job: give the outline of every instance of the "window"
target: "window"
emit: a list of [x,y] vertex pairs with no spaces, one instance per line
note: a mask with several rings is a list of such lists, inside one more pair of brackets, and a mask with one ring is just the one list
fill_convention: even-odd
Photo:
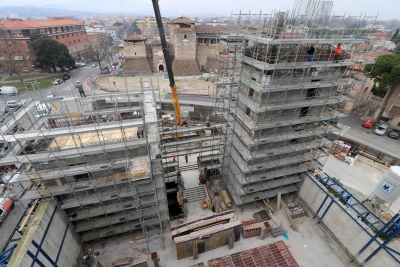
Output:
[[52,28],[49,28],[48,30],[51,35],[52,32]]
[[62,38],[65,38],[64,34],[63,36],[62,34]]
[[299,117],[308,116],[308,115],[310,111],[311,107],[305,107],[301,108],[301,109]]
[[314,99],[318,94],[318,89],[316,88],[311,88],[307,90],[306,100],[307,99]]
[[80,42],[80,39],[78,39],[78,42]]
[[27,67],[24,61],[22,60],[17,62],[19,63],[18,64],[21,70],[24,71],[28,71]]
[[56,37],[57,41],[59,39],[57,35]]
[[400,126],[400,122],[396,125],[399,126]]
[[215,39],[211,39],[211,44],[216,44],[217,42],[217,40]]
[[247,107],[245,112],[246,114],[246,115],[250,116],[250,111],[251,111],[249,107]]
[[205,43],[205,39],[203,38],[198,38],[198,43],[201,44]]
[[74,43],[76,43],[76,40],[74,40]]
[[252,97],[254,94],[254,90],[255,89],[251,88],[250,87],[248,96]]
[[184,39],[186,40],[187,39],[187,35],[185,33],[184,35]]
[[366,93],[368,89],[368,87],[365,87],[364,91],[362,92],[365,93]]

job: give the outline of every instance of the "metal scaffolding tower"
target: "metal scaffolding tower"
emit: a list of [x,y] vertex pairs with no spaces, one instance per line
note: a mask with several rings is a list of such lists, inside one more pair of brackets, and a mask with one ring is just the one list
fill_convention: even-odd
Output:
[[[302,178],[298,175],[305,171],[323,166],[328,156],[324,148],[329,142],[324,136],[334,127],[330,122],[349,114],[356,98],[363,88],[366,78],[363,74],[363,65],[375,63],[365,57],[368,48],[365,44],[370,31],[359,27],[347,28],[351,25],[361,25],[376,21],[376,17],[362,16],[330,16],[331,5],[325,1],[307,1],[321,4],[319,10],[307,10],[314,5],[310,5],[304,10],[293,10],[290,17],[288,12],[273,12],[269,14],[233,14],[228,33],[221,34],[221,43],[227,46],[233,60],[241,63],[240,68],[236,68],[237,62],[222,66],[219,73],[226,72],[229,80],[237,84],[237,88],[233,86],[227,89],[229,96],[222,101],[228,123],[222,167],[223,182],[236,204],[240,205],[275,196],[279,193],[286,194],[298,191]],[[333,51],[339,43],[343,47],[343,53],[336,57]],[[306,53],[313,44],[315,51],[310,59]]]
[[[0,131],[1,142],[9,146],[0,160],[3,180],[16,196],[22,199],[53,198],[61,209],[65,210],[80,236],[82,242],[90,242],[123,233],[130,233],[136,244],[146,244],[148,250],[150,242],[164,246],[163,229],[169,220],[161,154],[159,147],[160,141],[158,114],[159,106],[151,80],[147,78],[146,83],[151,85],[135,90],[126,88],[125,92],[97,94],[84,98],[64,98],[48,100],[44,97],[28,101],[3,124]],[[50,114],[43,116],[39,114],[39,106],[51,103],[53,109]],[[22,186],[25,190],[15,191]]]

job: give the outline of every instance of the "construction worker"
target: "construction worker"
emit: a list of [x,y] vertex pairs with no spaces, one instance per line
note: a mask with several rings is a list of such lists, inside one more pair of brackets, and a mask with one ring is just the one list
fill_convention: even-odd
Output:
[[186,153],[185,158],[186,163],[188,163],[188,155]]
[[309,50],[307,52],[306,50],[307,56],[307,62],[311,62],[313,58],[313,56],[315,52],[314,44],[311,44],[311,46]]
[[78,80],[77,83],[76,88],[77,88],[79,92],[81,97],[86,97],[83,87]]
[[336,48],[336,49],[333,50],[333,51],[335,54],[333,60],[334,61],[336,62],[334,63],[338,63],[338,60],[343,58],[342,57],[342,55],[341,57],[342,51],[341,44],[339,43]]

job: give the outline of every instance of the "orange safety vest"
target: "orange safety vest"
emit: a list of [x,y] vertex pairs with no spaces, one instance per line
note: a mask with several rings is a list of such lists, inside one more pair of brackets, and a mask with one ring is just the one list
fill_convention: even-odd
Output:
[[334,50],[332,51],[337,55],[341,54],[342,50],[343,49],[339,46]]

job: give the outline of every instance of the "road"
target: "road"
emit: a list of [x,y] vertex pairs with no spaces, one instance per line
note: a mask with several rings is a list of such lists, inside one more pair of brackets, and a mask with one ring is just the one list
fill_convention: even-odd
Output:
[[357,142],[362,143],[380,151],[391,154],[396,157],[400,158],[400,139],[394,139],[387,136],[387,134],[383,136],[379,136],[373,133],[374,129],[368,129],[361,126],[363,121],[359,115],[351,113],[348,117],[339,119],[338,126],[342,128],[341,133],[343,136],[351,139]]

